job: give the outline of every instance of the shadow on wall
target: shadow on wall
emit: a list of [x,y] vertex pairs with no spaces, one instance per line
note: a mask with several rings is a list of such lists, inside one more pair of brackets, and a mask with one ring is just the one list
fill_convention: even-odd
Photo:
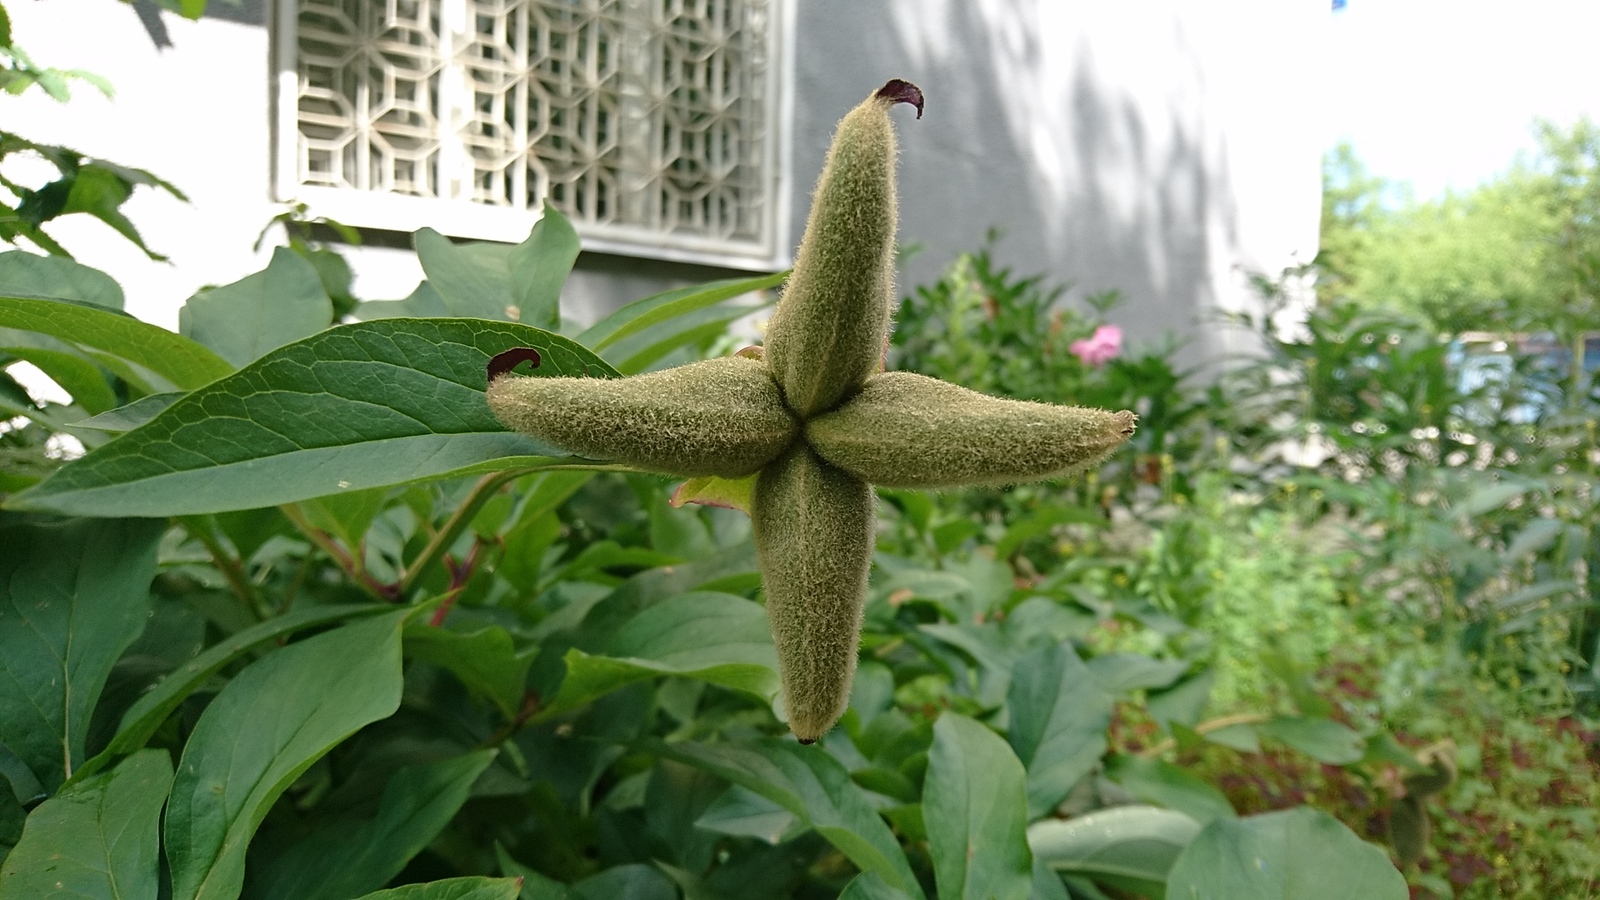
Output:
[[1107,15],[1075,0],[897,0],[874,22],[852,0],[806,0],[797,13],[794,236],[803,230],[806,200],[836,119],[872,87],[896,76],[922,85],[929,99],[925,119],[901,127],[901,240],[925,248],[901,273],[901,290],[931,281],[957,252],[977,247],[992,226],[1005,233],[995,256],[1024,275],[1040,272],[1075,286],[1069,297],[1116,288],[1125,300],[1114,316],[1139,340],[1152,340],[1170,334],[1190,342],[1183,356],[1193,363],[1239,349],[1215,323],[1219,293],[1235,282],[1236,218],[1222,134],[1208,115],[1204,62],[1176,13]]

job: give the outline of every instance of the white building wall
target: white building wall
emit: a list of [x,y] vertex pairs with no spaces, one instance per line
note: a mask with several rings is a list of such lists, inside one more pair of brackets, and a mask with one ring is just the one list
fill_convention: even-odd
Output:
[[894,3],[886,16],[879,5],[845,0],[809,0],[800,5],[798,70],[797,173],[815,173],[825,145],[829,118],[885,76],[903,76],[923,86],[930,100],[925,118],[902,129],[902,239],[927,247],[902,276],[903,288],[931,279],[953,254],[979,244],[991,226],[1006,230],[997,255],[1023,275],[1043,271],[1076,284],[1071,297],[1118,288],[1127,301],[1115,316],[1139,340],[1170,332],[1196,341],[1191,358],[1247,349],[1222,330],[1203,327],[1217,307],[1236,310],[1253,301],[1245,272],[1276,273],[1316,255],[1323,129],[1318,120],[1322,43],[1332,15],[1328,0],[1231,0],[1221,3],[1150,0],[1116,3],[1087,0],[920,0]]
[[[798,0],[794,15],[791,242],[797,239],[832,125],[844,111],[891,76],[916,81],[929,96],[925,118],[902,123],[901,239],[925,247],[901,276],[902,289],[932,279],[956,252],[978,246],[991,226],[1007,232],[997,255],[1024,275],[1040,271],[1076,285],[1074,295],[1116,288],[1127,298],[1115,317],[1138,339],[1177,333],[1207,357],[1236,348],[1222,332],[1204,327],[1216,308],[1236,309],[1249,302],[1244,271],[1274,272],[1315,255],[1319,201],[1321,45],[1330,15],[1327,0],[1233,0],[1222,5],[1163,0],[1122,3],[1062,0]],[[271,39],[266,8],[213,6],[216,13],[196,23],[161,14],[168,47],[155,46],[132,7],[112,0],[52,0],[11,7],[15,38],[43,65],[86,68],[106,76],[119,90],[110,101],[81,84],[67,107],[38,94],[0,100],[7,129],[156,172],[189,192],[190,205],[141,189],[125,208],[152,247],[173,257],[171,263],[152,262],[97,222],[63,219],[51,229],[84,262],[113,273],[126,287],[131,313],[174,328],[177,308],[199,286],[233,280],[264,265],[268,252],[250,250],[264,223],[283,208],[271,198]],[[565,299],[577,305],[606,307],[667,287],[723,272],[651,260],[592,255],[583,260]],[[404,296],[422,275],[409,250],[369,246],[351,253],[359,296],[375,300]]]

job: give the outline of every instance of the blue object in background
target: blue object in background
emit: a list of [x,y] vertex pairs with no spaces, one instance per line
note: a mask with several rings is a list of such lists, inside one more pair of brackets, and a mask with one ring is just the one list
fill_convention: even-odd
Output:
[[1347,4],[1347,0],[1332,0],[1332,10],[1337,11],[1344,9]]

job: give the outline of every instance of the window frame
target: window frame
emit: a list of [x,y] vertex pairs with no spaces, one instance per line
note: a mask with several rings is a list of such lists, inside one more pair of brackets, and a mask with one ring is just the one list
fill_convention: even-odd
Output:
[[[298,0],[276,0],[272,21],[272,199],[285,203],[304,203],[311,217],[325,217],[354,227],[409,232],[428,227],[454,238],[520,243],[542,216],[541,210],[507,208],[460,199],[433,198],[298,183],[299,139]],[[796,0],[768,0],[771,6],[766,85],[768,128],[764,162],[770,194],[767,206],[766,241],[761,244],[736,244],[700,235],[654,232],[638,226],[574,224],[585,250],[625,256],[763,272],[778,271],[792,265],[793,249],[791,234],[793,166],[792,139]]]

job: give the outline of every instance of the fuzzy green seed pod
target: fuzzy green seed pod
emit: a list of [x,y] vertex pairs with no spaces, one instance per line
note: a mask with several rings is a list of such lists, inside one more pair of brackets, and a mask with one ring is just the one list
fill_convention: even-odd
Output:
[[711,476],[734,478],[753,474],[783,451],[794,439],[799,426],[784,406],[774,381],[761,362],[737,356],[710,360],[650,374],[619,379],[501,376],[490,381],[486,397],[494,414],[510,428],[577,455],[684,477]]
[[859,394],[835,411],[808,420],[804,427],[805,438],[824,460],[858,478],[880,486],[899,488],[929,488],[1011,483],[1073,474],[1100,462],[1135,431],[1135,414],[995,398],[925,376],[893,371],[870,378]]
[[892,80],[845,116],[838,126],[821,175],[791,278],[767,330],[765,356],[790,408],[803,418],[831,408],[876,371],[886,345],[894,298],[893,259],[896,224],[895,164],[896,144],[889,108],[899,102],[912,103],[921,115],[922,93],[907,82]]
[[759,474],[753,496],[752,523],[791,730],[804,744],[814,742],[838,720],[847,706],[857,660],[867,579],[874,545],[875,495],[869,485],[819,460],[801,441]]

